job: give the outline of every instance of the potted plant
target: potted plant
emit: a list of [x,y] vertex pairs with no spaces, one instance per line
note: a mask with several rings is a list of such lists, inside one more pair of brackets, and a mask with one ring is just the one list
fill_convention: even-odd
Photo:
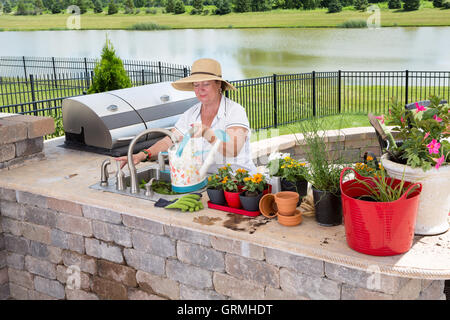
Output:
[[[373,174],[369,176],[362,176],[352,168],[343,168],[340,177],[340,186],[347,244],[353,249],[359,252],[371,255],[384,256],[400,254],[408,251],[411,247],[414,235],[414,229],[422,184],[405,182],[402,176],[401,180],[388,177],[384,169],[377,170],[378,174]],[[343,182],[347,170],[352,170],[355,175],[354,179]]]
[[268,165],[270,175],[280,177],[280,181],[281,191],[291,191],[299,193],[299,196],[302,197],[306,195],[308,182],[305,177],[307,173],[306,163],[298,161],[294,159],[287,155],[286,157],[271,160]]
[[258,173],[254,175],[243,178],[244,182],[243,191],[239,194],[241,204],[244,209],[248,211],[259,211],[259,202],[264,193],[262,192],[267,188],[267,183],[264,175]]
[[240,190],[241,192],[243,188],[245,183],[244,184],[244,179],[250,176],[247,170],[241,168],[237,168],[234,177],[237,183],[239,192]]
[[[450,197],[446,186],[450,180],[450,143],[447,139],[450,135],[449,124],[449,104],[441,104],[439,97],[430,97],[431,105],[427,108],[416,103],[416,108],[412,110],[407,110],[402,103],[393,98],[389,108],[389,114],[378,117],[381,125],[385,131],[397,133],[396,138],[403,142],[398,144],[390,135],[388,148],[380,159],[389,176],[399,179],[404,173],[406,181],[422,183],[423,189],[419,203],[418,213],[415,228],[415,234],[422,235],[435,235],[445,232],[449,229],[448,216],[450,204]],[[395,126],[389,131],[386,125]]]
[[308,169],[306,172],[306,178],[312,185],[313,196],[315,209],[315,219],[318,224],[324,226],[333,226],[342,224],[342,212],[339,183],[340,173],[343,167],[343,159],[340,148],[336,150],[329,150],[326,143],[327,139],[324,130],[320,130],[322,126],[321,119],[313,118],[313,119],[299,123],[298,128],[303,137],[303,141],[299,140],[296,134],[296,140],[299,145],[305,145],[305,156],[308,163]]
[[221,182],[223,187],[224,193],[225,198],[228,205],[229,206],[233,208],[241,208],[241,204],[239,196],[240,193],[238,189],[237,184],[233,177],[227,176],[225,176]]
[[220,205],[224,205],[226,204],[226,200],[225,200],[223,187],[222,180],[224,180],[220,178],[218,174],[213,174],[208,177],[207,188],[206,190],[210,200],[212,203]]

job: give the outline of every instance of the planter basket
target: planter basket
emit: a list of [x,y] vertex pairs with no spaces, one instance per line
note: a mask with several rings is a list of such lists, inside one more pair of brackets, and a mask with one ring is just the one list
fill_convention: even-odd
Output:
[[[418,183],[413,184],[406,181],[404,185],[407,190],[400,199],[390,202],[377,202],[360,200],[355,198],[369,194],[367,189],[364,185],[353,180],[342,182],[343,176],[347,170],[351,170],[355,172],[355,176],[359,179],[368,181],[368,179],[361,176],[351,168],[344,168],[341,173],[340,180],[341,195],[345,229],[347,242],[350,248],[365,254],[379,256],[386,256],[395,255],[407,252],[411,247],[414,235],[414,228],[416,220],[419,201],[419,196],[422,190],[422,185]],[[420,187],[407,197],[406,195],[416,184]],[[400,180],[394,179],[393,185],[400,183]],[[390,181],[393,178],[386,178]]]

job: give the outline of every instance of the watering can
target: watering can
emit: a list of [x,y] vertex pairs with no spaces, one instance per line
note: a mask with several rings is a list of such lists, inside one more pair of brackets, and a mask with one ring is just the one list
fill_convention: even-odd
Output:
[[[221,142],[227,142],[229,138],[225,131],[218,129],[214,131],[217,138],[212,147],[209,151],[197,150],[191,138],[194,133],[194,128],[191,128],[185,135],[180,143],[174,144],[168,149],[169,162],[172,190],[179,193],[192,192],[204,188],[207,183],[207,178],[206,174],[209,167],[213,162],[215,154],[216,154]],[[207,152],[208,153],[204,162],[202,155]]]

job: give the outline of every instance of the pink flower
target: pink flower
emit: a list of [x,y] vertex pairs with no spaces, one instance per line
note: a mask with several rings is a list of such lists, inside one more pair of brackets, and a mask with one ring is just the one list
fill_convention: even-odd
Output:
[[384,115],[380,115],[382,116],[376,116],[375,118],[379,120],[380,120],[381,124],[384,124]]
[[401,115],[401,119],[400,119],[403,124],[404,122],[403,115],[402,117]]
[[416,102],[416,113],[420,112],[421,111],[425,111],[426,109],[425,107],[420,105]]
[[441,144],[434,139],[432,139],[432,140],[427,146],[427,147],[429,150],[429,154],[437,154],[439,153],[439,149],[441,145]]
[[435,159],[436,163],[435,168],[438,169],[439,169],[439,168],[442,164],[444,161],[444,155],[441,156],[441,157],[436,160]]
[[426,140],[430,134],[428,131],[425,135],[423,140]]
[[433,118],[435,120],[438,122],[442,122],[442,119],[440,118],[436,115],[434,115]]

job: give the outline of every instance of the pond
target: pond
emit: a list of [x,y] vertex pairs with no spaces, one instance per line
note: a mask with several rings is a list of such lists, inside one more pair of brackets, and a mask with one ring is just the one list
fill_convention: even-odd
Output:
[[423,70],[450,71],[450,27],[428,27],[406,28],[395,27],[374,29],[326,29],[322,28],[308,29],[303,28],[261,29],[196,29],[149,31],[102,30],[66,31],[0,32],[0,43],[9,45],[0,46],[0,56],[85,57],[99,57],[107,35],[111,40],[119,56],[124,59],[150,60],[189,65],[196,59],[202,57],[211,57],[220,61],[223,68],[223,76],[229,80],[234,80],[268,75],[317,71],[358,70],[362,71],[379,70]]

